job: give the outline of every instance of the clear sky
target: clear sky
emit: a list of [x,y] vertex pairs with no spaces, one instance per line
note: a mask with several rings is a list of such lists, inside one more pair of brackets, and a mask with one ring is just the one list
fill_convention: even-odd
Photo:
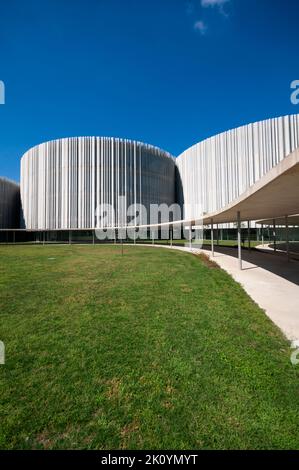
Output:
[[161,147],[176,155],[198,141],[225,130],[254,121],[286,114],[299,113],[299,106],[292,105],[290,99],[290,83],[299,78],[299,0],[0,0],[0,78],[6,86],[6,104],[0,106],[0,175],[19,180],[19,159],[28,148],[44,141],[62,137],[89,135],[115,136],[141,140]]

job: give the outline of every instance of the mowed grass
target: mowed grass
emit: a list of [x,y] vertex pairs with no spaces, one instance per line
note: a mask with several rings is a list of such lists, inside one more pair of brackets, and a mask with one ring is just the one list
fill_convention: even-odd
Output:
[[[217,239],[214,239],[214,246],[216,250],[218,244],[218,246],[238,248],[238,244],[237,240],[219,240],[217,244]],[[172,244],[175,246],[179,246],[183,245],[188,247],[190,245],[189,241],[185,239],[179,240],[173,240]],[[170,239],[166,240],[155,240],[155,245],[171,245]],[[211,240],[200,240],[200,244],[203,249],[211,246]],[[253,248],[262,244],[262,241],[250,240],[250,247]],[[137,240],[137,243],[145,244],[152,244],[152,240]],[[248,239],[241,243],[243,248],[248,248]],[[199,242],[195,240],[192,240],[192,244],[194,247],[199,246]]]
[[299,448],[299,367],[291,366],[289,344],[278,330],[238,285],[223,271],[190,254],[159,248],[125,246],[123,257],[120,246],[20,246],[0,248],[0,286],[1,318],[0,339],[6,344],[6,365],[0,365],[0,447],[7,449],[80,449],[152,449]]

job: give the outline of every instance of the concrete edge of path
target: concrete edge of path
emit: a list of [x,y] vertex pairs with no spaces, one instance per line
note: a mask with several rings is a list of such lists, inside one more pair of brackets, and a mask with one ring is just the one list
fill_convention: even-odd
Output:
[[[210,251],[204,249],[174,246],[154,244],[138,244],[138,246],[145,246],[155,248],[164,248],[196,254],[204,253],[211,260],[217,263],[217,265],[228,273],[234,280],[240,284],[252,299],[266,314],[276,326],[278,326],[287,339],[291,341],[299,339],[299,310],[297,306],[299,297],[299,286],[294,283],[255,264],[251,263],[247,261],[243,261],[243,269],[239,270],[237,260],[235,257],[225,254],[216,252],[214,258]],[[262,251],[256,255],[263,255]],[[264,253],[264,257],[269,255]]]
[[[263,245],[259,245],[255,246],[255,249],[260,251],[262,252],[274,254],[279,254],[283,256],[287,256],[287,255],[286,251],[278,248],[274,249],[271,245],[273,245],[273,243],[266,243]],[[291,250],[289,252],[289,256],[294,259],[299,259],[299,253]]]

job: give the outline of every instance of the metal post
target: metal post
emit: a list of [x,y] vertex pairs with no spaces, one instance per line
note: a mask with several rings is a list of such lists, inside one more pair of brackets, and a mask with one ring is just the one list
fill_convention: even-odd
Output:
[[261,226],[261,234],[262,242],[262,246],[264,246],[264,237],[263,224]]
[[285,216],[286,235],[286,247],[287,259],[289,262],[290,258],[290,254],[289,239],[289,231],[288,216]]
[[273,237],[274,247],[274,251],[275,253],[277,249],[276,242],[276,222],[274,218],[273,221]]
[[241,271],[242,269],[242,256],[241,239],[241,220],[240,211],[238,211],[237,214],[237,218],[238,236],[238,255],[239,267]]
[[211,249],[212,255],[214,258],[214,228],[213,219],[211,219]]
[[250,226],[250,221],[248,221],[248,248],[250,252],[251,250],[251,241]]

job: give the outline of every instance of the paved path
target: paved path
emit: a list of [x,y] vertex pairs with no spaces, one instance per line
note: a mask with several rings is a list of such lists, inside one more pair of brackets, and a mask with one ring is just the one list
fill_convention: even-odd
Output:
[[[289,253],[291,258],[299,260],[299,244],[297,243],[292,242],[291,244],[290,242],[290,249]],[[269,244],[259,245],[255,247],[257,249],[262,251],[267,252],[275,253],[273,242]],[[286,257],[286,245],[283,243],[277,243],[277,246],[276,253],[280,253],[285,255]]]
[[[210,250],[204,249],[192,248],[175,246],[172,249],[205,253],[242,285],[245,290],[251,297],[266,313],[271,320],[281,329],[288,339],[293,340],[299,339],[299,261],[291,260],[288,262],[285,254],[275,253],[277,254],[260,252],[256,250],[242,250],[243,262],[243,269],[239,271],[237,256],[237,250],[233,248],[217,247],[215,251],[215,255],[213,258]],[[150,245],[148,246],[162,247],[171,249],[171,246],[157,245]]]

